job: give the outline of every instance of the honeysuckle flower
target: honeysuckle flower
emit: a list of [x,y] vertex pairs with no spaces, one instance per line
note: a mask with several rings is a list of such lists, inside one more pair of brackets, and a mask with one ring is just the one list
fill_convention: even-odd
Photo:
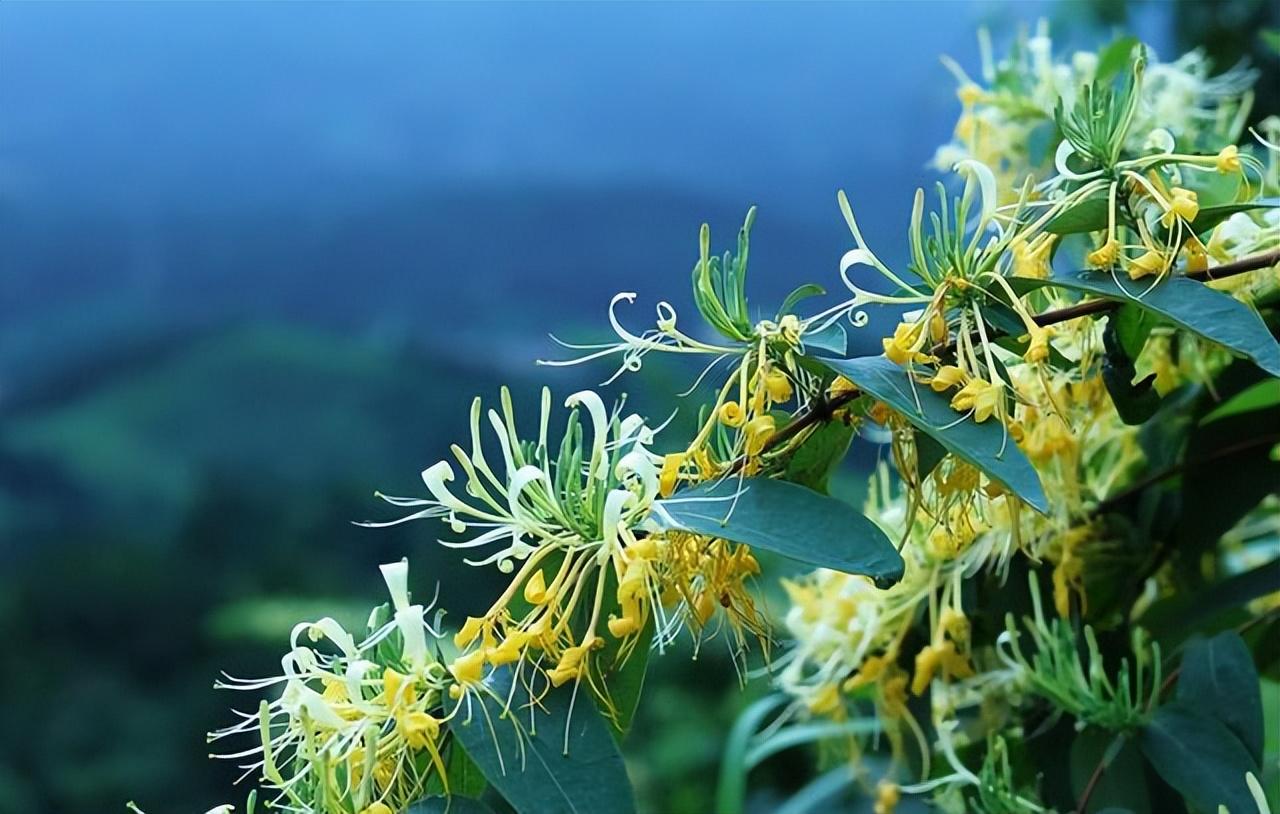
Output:
[[1241,172],[1242,168],[1238,147],[1233,144],[1229,144],[1221,149],[1216,158],[1215,166],[1218,172],[1226,174]]
[[[737,642],[745,631],[764,636],[764,626],[743,583],[759,570],[747,549],[696,535],[661,532],[649,520],[656,498],[674,493],[681,481],[702,478],[701,467],[688,468],[704,451],[659,455],[649,451],[657,434],[640,417],[609,409],[595,392],[581,391],[565,400],[571,411],[555,457],[549,438],[551,398],[544,390],[537,441],[521,441],[507,392],[502,392],[502,412],[487,412],[494,444],[486,445],[481,429],[481,404],[473,404],[470,451],[454,446],[453,453],[463,473],[464,492],[450,485],[459,477],[449,462],[439,462],[422,472],[428,498],[383,497],[395,506],[413,510],[407,517],[377,526],[424,518],[438,518],[464,539],[440,541],[442,545],[477,554],[464,560],[473,566],[494,566],[511,577],[507,588],[483,616],[467,618],[453,639],[461,652],[440,671],[450,678],[449,696],[460,701],[480,689],[490,667],[540,670],[553,687],[584,680],[609,711],[613,706],[601,673],[617,665],[595,663],[609,641],[620,642],[615,658],[625,658],[638,646],[650,646],[642,636],[653,619],[655,643],[663,647],[686,625],[701,633],[717,609],[721,609]],[[726,425],[741,427],[747,456],[759,455],[774,428],[772,416],[725,401],[716,412]],[[589,430],[578,417],[585,413]],[[500,457],[488,457],[495,446]]]
[[938,393],[964,384],[968,376],[963,369],[954,365],[945,365],[938,368],[936,372],[929,381],[931,389]]
[[298,810],[319,810],[327,799],[356,811],[400,810],[422,795],[431,776],[447,781],[441,755],[446,722],[459,712],[449,697],[450,676],[427,643],[441,638],[439,628],[426,620],[430,607],[410,602],[406,561],[381,566],[392,604],[371,615],[368,632],[360,641],[330,617],[294,626],[280,675],[258,680],[227,678],[217,686],[248,692],[283,687],[275,701],[262,700],[257,713],[240,713],[241,722],[210,734],[210,741],[249,735],[258,737],[258,746],[219,757],[250,761],[241,765],[247,774],[259,774],[277,797],[271,804]]
[[1164,273],[1170,264],[1168,258],[1156,250],[1150,250],[1135,258],[1129,259],[1126,266],[1126,270],[1130,278],[1135,280],[1150,275],[1158,275]]
[[1168,202],[1168,207],[1162,216],[1161,221],[1164,226],[1171,227],[1178,218],[1189,223],[1194,220],[1199,211],[1198,196],[1194,191],[1176,186],[1171,192],[1171,196]]
[[1100,268],[1104,268],[1109,267],[1114,264],[1119,255],[1120,249],[1119,242],[1112,238],[1086,255],[1086,261],[1092,266]]

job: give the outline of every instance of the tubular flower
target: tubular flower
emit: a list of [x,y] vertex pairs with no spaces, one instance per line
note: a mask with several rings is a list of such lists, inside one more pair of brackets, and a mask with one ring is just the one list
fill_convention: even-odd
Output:
[[[443,461],[423,472],[429,498],[383,498],[413,513],[385,525],[421,518],[440,518],[463,540],[440,542],[445,546],[484,554],[464,561],[473,566],[494,566],[511,577],[507,588],[483,616],[467,618],[453,639],[462,652],[440,670],[454,680],[448,692],[456,700],[482,690],[488,667],[529,666],[544,673],[554,686],[585,679],[609,712],[612,704],[601,681],[594,662],[607,637],[620,643],[613,658],[627,658],[636,646],[647,646],[646,625],[656,616],[657,642],[666,643],[687,624],[701,631],[717,608],[723,608],[733,627],[763,634],[763,624],[741,584],[741,578],[759,570],[746,548],[730,550],[713,538],[662,532],[649,519],[656,498],[674,493],[681,480],[704,477],[684,472],[691,457],[702,471],[706,450],[661,456],[648,451],[656,435],[639,416],[609,412],[596,394],[586,390],[567,399],[571,411],[557,454],[549,444],[550,395],[544,391],[538,439],[533,443],[520,441],[507,392],[502,392],[502,412],[488,412],[498,458],[482,441],[479,401],[472,406],[471,450],[452,448],[464,475],[465,491],[454,493],[454,467]],[[742,431],[747,454],[758,455],[774,430],[774,419],[765,413],[745,422]],[[746,417],[736,402],[724,402],[718,419],[730,423]]]
[[1131,279],[1138,279],[1150,275],[1163,273],[1168,267],[1168,262],[1165,256],[1154,250],[1149,250],[1142,255],[1129,261],[1127,271]]
[[1028,348],[1024,355],[1025,361],[1032,364],[1044,362],[1049,356],[1049,340],[1053,333],[1052,327],[1033,327],[1029,335],[1030,341]]
[[1238,173],[1242,171],[1242,163],[1239,154],[1238,146],[1231,144],[1224,147],[1217,155],[1215,165],[1218,172],[1223,174]]
[[720,408],[718,415],[721,422],[727,426],[735,428],[741,427],[746,422],[746,413],[738,403],[734,401],[726,401]]
[[1086,255],[1086,262],[1090,265],[1099,268],[1104,268],[1109,267],[1114,264],[1119,256],[1120,250],[1120,246],[1117,240],[1113,238],[1107,240],[1104,244],[1098,247]]
[[925,322],[911,323],[903,322],[896,327],[892,338],[886,338],[882,340],[885,355],[896,364],[904,365],[913,361],[927,361],[927,356],[920,352],[926,340]]
[[980,378],[975,377],[968,380],[951,400],[951,407],[960,412],[973,412],[974,420],[979,423],[984,422],[996,412],[1003,397],[1003,387]]
[[777,403],[784,403],[790,401],[793,394],[793,390],[790,380],[786,374],[776,369],[772,369],[765,374],[765,387],[770,399]]
[[1030,241],[1018,240],[1010,248],[1012,256],[1012,271],[1015,276],[1036,279],[1045,279],[1050,275],[1051,269],[1049,260],[1056,236],[1051,233],[1043,233]]
[[1175,187],[1172,191],[1168,207],[1160,219],[1165,228],[1171,228],[1176,220],[1180,219],[1188,223],[1194,220],[1199,211],[1198,196],[1194,191],[1179,187]]
[[401,811],[424,794],[429,779],[445,777],[442,753],[447,745],[445,725],[458,711],[449,701],[450,676],[426,643],[442,635],[424,620],[428,608],[409,601],[406,562],[381,567],[393,601],[372,614],[366,638],[358,641],[332,618],[296,625],[290,638],[290,652],[282,659],[283,675],[257,680],[226,679],[218,687],[248,691],[284,686],[276,701],[262,701],[257,714],[241,713],[242,722],[210,734],[210,740],[257,734],[261,745],[226,757],[251,759],[244,770],[261,774],[268,787],[278,793],[273,805],[298,810],[319,810],[325,800],[338,799],[349,811]]
[[894,814],[901,797],[901,791],[897,785],[888,781],[881,781],[877,786],[875,802],[873,808],[873,814]]
[[931,389],[937,392],[942,392],[964,384],[967,378],[965,372],[959,367],[952,365],[946,365],[939,368],[929,382]]

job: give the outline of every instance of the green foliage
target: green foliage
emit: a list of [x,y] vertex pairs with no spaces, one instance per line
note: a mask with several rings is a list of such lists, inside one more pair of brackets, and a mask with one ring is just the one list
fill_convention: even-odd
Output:
[[1198,704],[1194,707],[1180,701],[1159,707],[1150,722],[1143,728],[1140,741],[1143,754],[1163,780],[1183,795],[1192,806],[1201,811],[1216,811],[1219,805],[1226,805],[1230,811],[1250,812],[1257,809],[1246,783],[1245,774],[1258,770],[1247,750],[1235,735],[1218,719],[1202,712]]
[[827,495],[832,475],[846,456],[855,433],[852,425],[839,421],[832,421],[819,426],[798,446],[788,461],[784,475],[784,479]]
[[824,359],[824,364],[856,384],[862,391],[887,404],[947,450],[987,474],[1037,510],[1044,511],[1047,505],[1039,479],[1028,460],[996,422],[981,424],[969,421],[958,423],[948,399],[913,381],[901,367],[882,357],[864,357],[846,360]]
[[1047,280],[1018,280],[1017,284],[1029,289],[1050,286],[1096,295],[1124,303],[1132,303],[1184,329],[1225,347],[1248,358],[1271,375],[1280,377],[1280,343],[1272,336],[1256,313],[1235,299],[1188,277],[1172,277],[1145,287],[1141,282],[1120,282],[1114,275],[1090,270],[1058,270]]
[[1200,234],[1204,234],[1233,215],[1242,212],[1247,212],[1259,209],[1272,209],[1280,206],[1280,199],[1270,198],[1237,203],[1231,203],[1202,207],[1190,226],[1191,231]]
[[1256,766],[1261,766],[1263,743],[1263,717],[1258,675],[1251,653],[1239,635],[1232,630],[1207,639],[1195,638],[1185,648],[1177,685],[1177,699],[1187,706],[1217,717],[1246,747]]
[[635,810],[630,783],[609,727],[587,694],[576,695],[573,687],[530,691],[519,678],[504,670],[494,672],[486,682],[492,696],[476,699],[469,718],[453,726],[455,737],[492,785],[519,814],[563,814],[567,812],[627,814]]
[[1046,231],[1055,234],[1064,235],[1099,231],[1106,228],[1109,220],[1110,206],[1109,195],[1098,195],[1083,200],[1053,217],[1045,226]]
[[879,584],[890,585],[902,576],[903,560],[878,526],[846,504],[799,485],[769,479],[725,480],[685,489],[677,497],[655,502],[655,520],[662,528],[717,537],[772,552],[813,565],[871,577]]

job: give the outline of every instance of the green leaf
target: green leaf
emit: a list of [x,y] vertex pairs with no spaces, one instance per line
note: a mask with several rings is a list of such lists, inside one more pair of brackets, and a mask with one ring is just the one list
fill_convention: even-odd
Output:
[[1280,30],[1272,28],[1262,30],[1259,35],[1260,39],[1264,44],[1273,54],[1280,55]]
[[1201,208],[1190,225],[1191,230],[1199,235],[1213,228],[1236,213],[1249,211],[1262,208],[1275,208],[1280,207],[1280,198],[1264,198],[1246,202],[1224,204]]
[[422,799],[408,808],[405,814],[493,814],[493,810],[478,799],[457,795],[449,796],[433,796]]
[[1125,36],[1117,39],[1107,45],[1100,51],[1095,76],[1098,82],[1105,82],[1120,74],[1126,70],[1133,60],[1133,51],[1139,41],[1135,36]]
[[915,437],[917,472],[918,478],[922,480],[940,463],[947,453],[946,449],[929,435],[917,430]]
[[834,323],[821,331],[803,336],[802,340],[807,351],[815,350],[842,356],[847,353],[847,338],[846,333],[842,325],[838,323]]
[[787,463],[783,479],[809,488],[827,495],[831,476],[845,456],[855,433],[852,427],[840,421],[831,420],[820,425],[794,450]]
[[1136,743],[1129,738],[1097,727],[1088,727],[1079,733],[1072,743],[1070,757],[1070,775],[1073,795],[1079,800],[1099,764],[1104,764],[1104,770],[1092,793],[1088,810],[1079,814],[1087,814],[1117,807],[1139,814],[1146,814],[1151,808],[1146,783],[1142,781],[1143,759]]
[[1280,489],[1280,462],[1271,460],[1270,450],[1280,442],[1280,406],[1218,419],[1195,427],[1189,435],[1182,465],[1183,469],[1180,491],[1182,508],[1173,538],[1180,555],[1197,564],[1199,554],[1209,549],[1245,515],[1252,510],[1268,495]]
[[[616,741],[620,742],[630,729],[644,686],[656,618],[651,613],[631,650],[621,662],[624,641],[606,636],[606,644],[594,657],[604,675],[602,683],[608,693],[613,712],[610,718],[612,732]],[[611,572],[607,577],[605,599],[602,608],[603,618],[620,613],[620,607],[617,601],[617,575]]]
[[1132,304],[1125,304],[1110,314],[1107,319],[1114,329],[1124,351],[1131,359],[1135,359],[1140,355],[1153,328],[1160,324],[1160,318],[1152,312]]
[[1256,771],[1251,755],[1239,739],[1217,719],[1200,713],[1179,701],[1158,708],[1151,720],[1142,730],[1140,742],[1143,753],[1161,778],[1184,796],[1191,805],[1202,812],[1217,812],[1219,805],[1226,805],[1231,812],[1257,811],[1245,781],[1246,772]]
[[787,295],[777,312],[776,319],[780,320],[782,316],[792,313],[796,305],[803,300],[816,296],[824,296],[826,292],[824,288],[816,284],[809,283],[799,286]]
[[767,550],[813,565],[870,577],[883,587],[901,579],[904,566],[901,556],[878,526],[845,503],[802,486],[768,478],[727,479],[682,490],[671,498],[654,502],[650,521],[661,528],[711,536]]
[[1025,290],[1047,285],[1092,294],[1124,303],[1133,303],[1191,332],[1204,337],[1246,357],[1273,376],[1280,376],[1280,346],[1256,313],[1229,295],[1216,291],[1197,281],[1180,275],[1169,276],[1152,287],[1141,281],[1118,282],[1110,273],[1087,270],[1057,271],[1048,279],[1014,278],[1010,283]]
[[1061,235],[1098,231],[1108,227],[1110,206],[1108,195],[1087,198],[1055,216],[1045,226],[1045,230],[1051,233]]
[[450,796],[479,797],[488,786],[483,774],[455,739],[450,744],[444,757],[445,769],[448,779],[448,792],[438,774],[432,772],[424,789],[428,796]]
[[1280,379],[1265,379],[1244,390],[1215,408],[1202,420],[1202,424],[1207,424],[1219,419],[1223,419],[1242,414],[1271,409],[1280,404]]
[[882,356],[842,360],[828,359],[821,360],[835,372],[848,378],[862,391],[887,404],[920,430],[937,441],[950,452],[984,472],[1038,511],[1047,511],[1047,503],[1038,476],[1029,461],[997,421],[993,420],[979,424],[970,419],[959,420],[962,416],[950,408],[949,397],[934,392],[927,386],[912,383],[904,369]]
[[787,697],[780,694],[772,694],[758,700],[745,709],[737,718],[725,741],[716,793],[716,814],[738,814],[744,810],[748,770],[746,755],[752,739],[763,724],[775,711],[786,704]]
[[[1102,365],[1102,379],[1122,421],[1130,425],[1139,425],[1151,418],[1159,409],[1161,400],[1154,388],[1154,374],[1141,382],[1134,383],[1136,373],[1134,363],[1118,330],[1119,323],[1113,318],[1108,320],[1103,334],[1104,350]],[[1134,309],[1142,313],[1141,309]]]
[[1175,595],[1154,604],[1139,620],[1164,645],[1174,646],[1182,642],[1188,634],[1241,606],[1262,596],[1280,591],[1280,561],[1272,560],[1247,572],[1235,575],[1191,594]]
[[[588,692],[569,685],[544,691],[545,687],[536,687],[532,698],[524,677],[512,687],[512,672],[501,668],[484,679],[488,693],[472,702],[470,717],[457,719],[452,725],[455,736],[491,784],[519,814],[635,814],[635,805],[629,779],[606,720],[597,712]],[[503,712],[510,697],[510,714]]]
[[1225,631],[1209,639],[1196,637],[1188,643],[1184,653],[1177,685],[1177,700],[1209,714],[1221,721],[1244,745],[1257,765],[1261,765],[1264,731],[1259,680],[1249,649],[1241,637],[1235,631]]

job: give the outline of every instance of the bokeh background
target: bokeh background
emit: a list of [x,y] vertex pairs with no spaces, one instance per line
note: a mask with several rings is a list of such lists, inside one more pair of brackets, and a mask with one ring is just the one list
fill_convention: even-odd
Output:
[[[975,69],[977,25],[989,25],[999,43],[1043,16],[1053,22],[1058,48],[1098,44],[1124,23],[1166,53],[1211,40],[1227,65],[1248,45],[1213,31],[1246,32],[1266,3],[1180,4],[899,2],[817,5],[3,4],[0,13],[0,812],[118,812],[132,798],[153,812],[196,812],[229,800],[234,768],[207,760],[204,732],[229,721],[228,705],[254,703],[210,689],[220,670],[254,676],[274,670],[293,621],[331,613],[357,624],[383,594],[375,564],[409,555],[420,593],[439,583],[444,604],[459,613],[477,608],[493,585],[443,556],[425,524],[372,532],[350,521],[389,516],[371,492],[416,493],[419,473],[464,432],[467,401],[504,383],[528,395],[544,380],[562,395],[606,378],[611,368],[537,369],[532,360],[558,353],[547,332],[582,341],[605,337],[605,306],[617,290],[639,292],[634,319],[647,322],[659,298],[692,315],[687,283],[701,221],[727,242],[751,203],[761,208],[752,246],[751,298],[765,310],[799,282],[837,283],[837,259],[851,244],[833,199],[837,186],[848,190],[867,236],[886,259],[900,259],[913,188],[936,179],[925,164],[955,122],[954,83],[936,58],[946,52]],[[710,646],[694,661],[681,654],[657,661],[627,757],[647,812],[707,812],[725,730],[763,681],[742,691],[728,658]],[[688,372],[656,362],[608,391],[660,413]],[[804,783],[811,760],[801,755],[775,759],[756,775],[755,810]]]

